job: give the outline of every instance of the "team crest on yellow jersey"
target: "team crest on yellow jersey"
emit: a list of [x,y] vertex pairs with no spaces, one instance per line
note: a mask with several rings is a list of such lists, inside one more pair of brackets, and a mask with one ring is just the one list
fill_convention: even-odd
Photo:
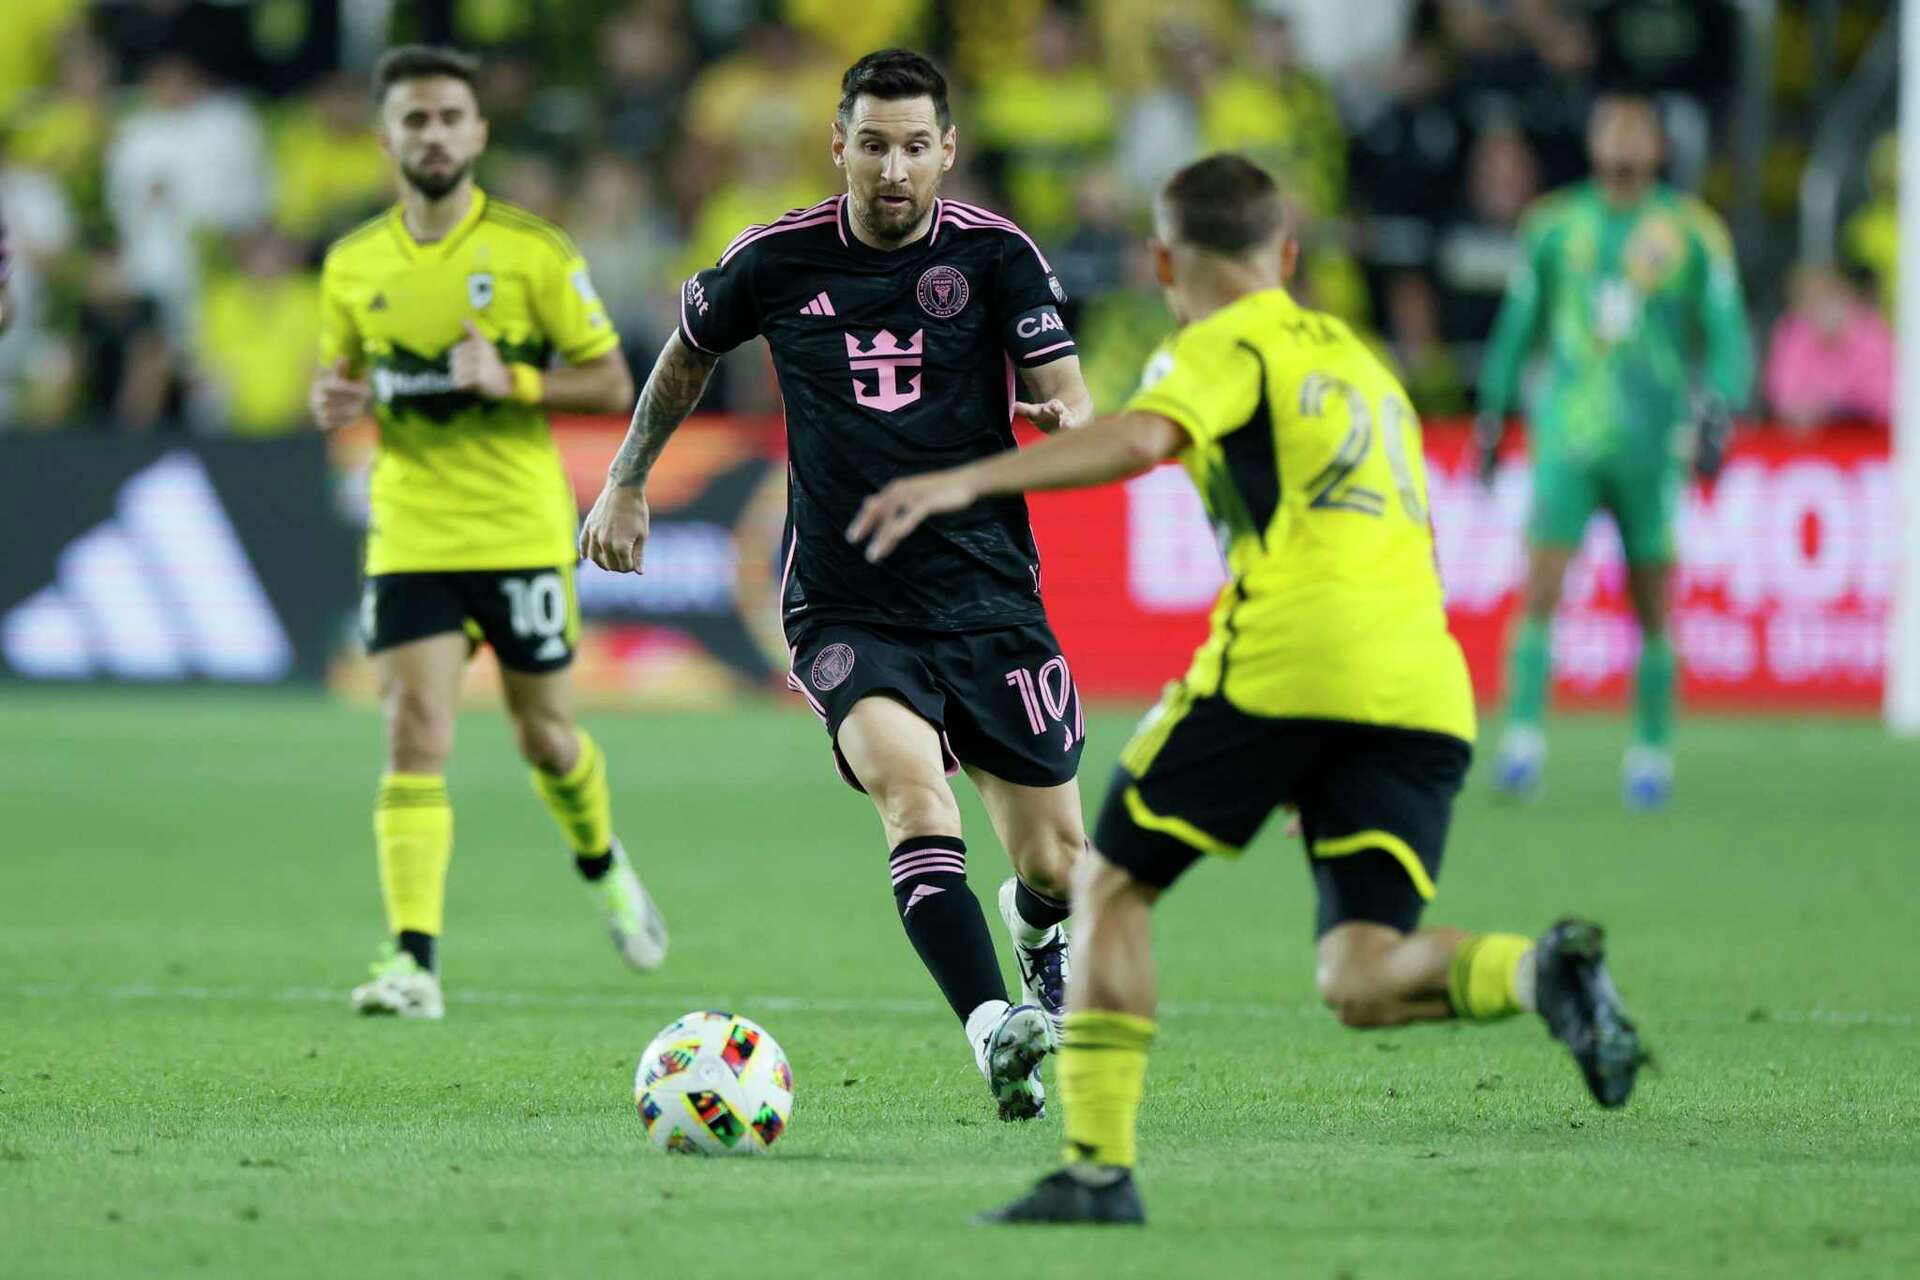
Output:
[[476,272],[468,276],[467,283],[469,305],[476,310],[483,310],[493,301],[494,287],[494,278],[490,272]]

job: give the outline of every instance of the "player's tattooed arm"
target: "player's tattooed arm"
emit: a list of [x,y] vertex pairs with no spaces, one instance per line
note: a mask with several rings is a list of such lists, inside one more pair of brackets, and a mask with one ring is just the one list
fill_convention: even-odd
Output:
[[640,395],[627,434],[609,469],[609,485],[633,489],[641,488],[669,438],[698,403],[719,358],[690,346],[675,332],[666,343]]
[[607,481],[582,527],[578,547],[581,557],[614,572],[643,572],[644,547],[650,531],[650,512],[643,492],[648,476],[670,437],[699,402],[718,357],[692,347],[676,333],[668,339],[640,395],[627,433],[609,469]]
[[1015,414],[1026,418],[1047,435],[1084,426],[1094,419],[1094,406],[1091,394],[1085,383],[1078,356],[1069,356],[1023,371],[1021,376],[1025,387],[1033,397],[1033,402],[1016,402],[1013,407]]

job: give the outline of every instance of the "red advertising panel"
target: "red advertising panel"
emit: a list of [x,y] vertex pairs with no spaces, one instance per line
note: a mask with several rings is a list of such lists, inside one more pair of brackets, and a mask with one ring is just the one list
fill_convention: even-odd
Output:
[[[1874,708],[1880,701],[1887,613],[1896,557],[1895,499],[1884,436],[1841,430],[1804,442],[1756,429],[1743,436],[1720,479],[1709,489],[1693,488],[1683,503],[1673,632],[1682,663],[1684,697],[1694,705]],[[1046,592],[1051,616],[1083,688],[1091,694],[1145,696],[1179,671],[1204,632],[1206,613],[1223,578],[1214,538],[1191,486],[1177,468],[1166,467],[1113,489],[1037,496],[1031,505],[1046,564]],[[1438,423],[1427,430],[1435,535],[1451,620],[1484,699],[1498,696],[1506,628],[1521,588],[1529,478],[1523,460],[1509,461],[1488,493],[1470,471],[1465,427]],[[1625,592],[1625,566],[1611,522],[1598,518],[1574,561],[1554,631],[1556,694],[1567,702],[1615,702],[1625,695],[1639,647]]]

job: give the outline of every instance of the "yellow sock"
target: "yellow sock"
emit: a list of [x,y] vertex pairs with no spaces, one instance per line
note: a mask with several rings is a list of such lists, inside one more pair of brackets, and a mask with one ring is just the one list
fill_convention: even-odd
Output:
[[1155,1031],[1154,1021],[1118,1012],[1084,1011],[1068,1013],[1057,1076],[1065,1112],[1066,1160],[1130,1168],[1135,1162],[1135,1123],[1142,1096],[1148,1049]]
[[411,931],[437,936],[442,932],[446,879],[452,851],[453,815],[442,775],[391,772],[382,777],[375,806],[374,825],[382,891],[390,934]]
[[1516,985],[1518,967],[1535,945],[1533,940],[1519,935],[1495,933],[1469,936],[1455,953],[1449,972],[1448,997],[1456,1016],[1470,1021],[1493,1021],[1523,1011],[1523,1006]]
[[562,776],[535,769],[532,773],[534,786],[577,854],[590,856],[606,853],[612,845],[611,803],[604,756],[596,742],[583,730],[578,730],[579,755],[572,769]]

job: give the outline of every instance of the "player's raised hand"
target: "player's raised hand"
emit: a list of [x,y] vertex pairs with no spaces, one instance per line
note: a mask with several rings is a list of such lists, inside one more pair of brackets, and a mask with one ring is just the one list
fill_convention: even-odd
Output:
[[637,489],[610,484],[603,489],[582,527],[578,547],[581,557],[609,571],[643,573],[644,547],[650,531],[650,511],[643,493]]
[[1015,415],[1026,418],[1038,428],[1048,433],[1079,428],[1085,424],[1083,415],[1075,414],[1064,401],[1057,398],[1038,403],[1016,402],[1012,407]]
[[467,336],[451,349],[449,370],[454,385],[460,389],[473,391],[490,399],[501,400],[508,398],[513,390],[512,375],[494,343],[482,332],[471,317],[463,322]]
[[371,386],[369,380],[353,378],[348,360],[341,356],[317,375],[310,389],[309,404],[313,418],[320,428],[330,431],[346,426],[360,419],[365,413],[371,398]]
[[944,471],[897,479],[865,501],[847,531],[847,540],[855,544],[866,543],[866,559],[874,564],[882,560],[930,516],[962,510],[973,503],[978,496],[961,471]]

